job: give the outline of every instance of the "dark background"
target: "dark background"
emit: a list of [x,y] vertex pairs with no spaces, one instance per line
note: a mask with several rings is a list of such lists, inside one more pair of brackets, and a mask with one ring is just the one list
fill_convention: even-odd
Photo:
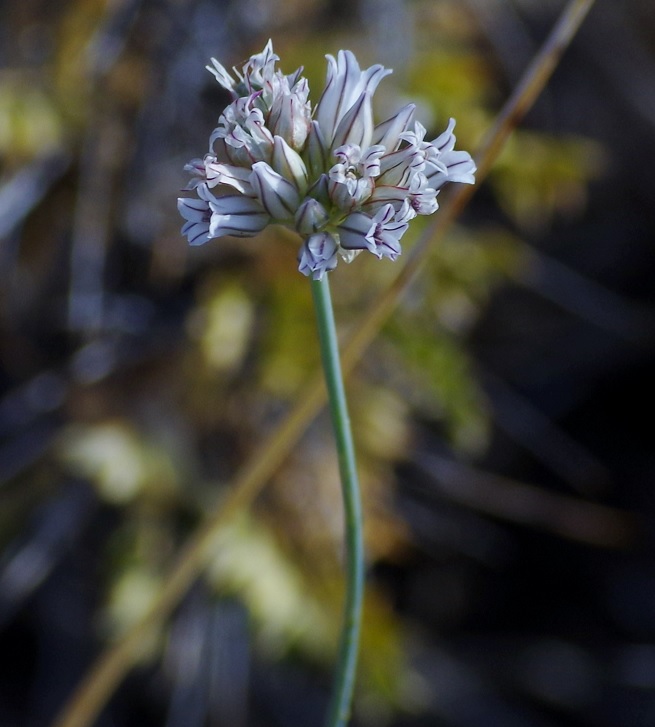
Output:
[[[325,74],[324,54],[351,47],[365,67],[377,61],[396,70],[377,93],[381,117],[409,99],[419,102],[419,116],[435,135],[455,116],[460,147],[472,151],[552,26],[563,3],[524,0],[304,2],[202,0],[38,1],[0,3],[0,437],[0,726],[47,726],[95,656],[134,620],[160,588],[177,551],[230,487],[230,479],[289,407],[318,362],[308,285],[296,271],[295,248],[284,235],[268,232],[258,240],[219,240],[190,251],[180,234],[174,199],[186,182],[183,163],[202,154],[225,100],[204,68],[210,56],[237,66],[272,37],[285,73],[303,63],[316,101]],[[366,505],[369,590],[354,725],[643,727],[655,723],[655,592],[652,415],[655,111],[655,18],[648,0],[598,0],[541,98],[446,241],[438,247],[348,384]],[[225,530],[206,578],[195,585],[162,632],[145,638],[142,657],[97,722],[107,727],[300,726],[319,724],[326,708],[341,603],[338,486],[328,421],[321,415],[251,509]],[[360,259],[331,274],[339,324],[349,328],[395,272],[391,263]]]

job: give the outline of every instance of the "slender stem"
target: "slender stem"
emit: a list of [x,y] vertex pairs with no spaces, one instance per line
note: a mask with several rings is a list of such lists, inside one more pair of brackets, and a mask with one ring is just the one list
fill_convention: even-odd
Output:
[[346,596],[340,646],[332,697],[326,723],[327,727],[345,727],[349,719],[355,680],[364,589],[364,553],[361,503],[354,448],[341,369],[335,325],[327,274],[322,279],[312,281],[312,291],[316,313],[323,367],[337,449],[344,507],[346,550]]

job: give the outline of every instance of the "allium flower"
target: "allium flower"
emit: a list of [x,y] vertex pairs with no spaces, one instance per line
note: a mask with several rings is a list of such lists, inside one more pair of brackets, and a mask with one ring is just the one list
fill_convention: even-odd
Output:
[[394,260],[401,254],[400,241],[412,217],[432,214],[438,209],[437,194],[446,182],[474,183],[476,167],[469,153],[455,150],[454,119],[440,136],[431,142],[425,141],[426,130],[414,117],[415,107],[410,103],[384,122],[374,125],[371,99],[380,81],[391,72],[377,64],[363,71],[351,51],[339,51],[336,59],[329,55],[325,87],[313,111],[309,99],[309,87],[301,68],[286,76],[275,66],[279,59],[269,41],[262,52],[251,57],[233,77],[215,58],[207,68],[234,99],[221,115],[210,138],[209,151],[203,159],[194,159],[184,168],[193,175],[186,191],[195,191],[196,197],[178,199],[178,209],[186,221],[181,231],[193,246],[225,235],[254,236],[270,223],[281,223],[297,231],[303,240],[298,257],[300,272],[317,280],[336,267],[338,256],[349,262],[363,250]]

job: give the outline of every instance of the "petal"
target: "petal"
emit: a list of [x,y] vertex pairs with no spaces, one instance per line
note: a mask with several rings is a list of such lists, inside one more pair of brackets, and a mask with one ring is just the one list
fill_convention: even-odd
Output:
[[475,184],[475,176],[476,166],[474,161],[469,153],[465,151],[451,151],[443,153],[438,160],[445,165],[447,172],[445,173],[440,169],[428,164],[426,170],[426,176],[430,187],[439,190],[446,182],[457,182],[471,184]]
[[177,204],[178,210],[184,219],[192,222],[196,222],[201,220],[208,214],[209,206],[207,202],[203,200],[195,198],[177,198]]
[[329,208],[331,203],[329,191],[329,180],[327,174],[321,174],[314,184],[307,190],[307,195],[319,201],[324,207]]
[[377,185],[370,198],[366,201],[364,205],[367,211],[373,212],[388,204],[392,204],[395,210],[399,210],[408,195],[409,191],[407,187],[386,185]]
[[445,131],[430,144],[440,152],[447,152],[454,149],[456,138],[452,132],[456,124],[455,119],[451,118]]
[[331,149],[347,144],[357,145],[361,148],[367,148],[370,144],[373,131],[373,119],[371,97],[368,92],[363,92],[340,121],[335,131]]
[[[376,245],[375,250],[371,251],[380,259],[386,257],[393,261],[401,254],[402,249],[398,240],[405,230],[399,234],[394,234],[385,230],[380,233],[376,238]],[[407,228],[407,224],[405,222],[405,229]]]
[[250,92],[261,89],[267,80],[274,72],[275,62],[279,60],[279,56],[273,52],[272,39],[269,39],[261,53],[252,55],[242,68],[244,82],[245,86]]
[[420,148],[423,143],[425,135],[427,131],[425,127],[418,121],[414,122],[414,131],[408,130],[400,134],[400,139],[408,142],[412,146]]
[[315,116],[328,141],[331,142],[337,125],[342,117],[354,101],[351,94],[361,78],[361,72],[355,56],[349,51],[339,50],[336,61],[332,55],[327,55],[328,67],[326,85],[322,95],[316,107]]
[[305,193],[308,185],[308,177],[307,170],[303,161],[299,154],[290,147],[283,138],[279,136],[274,136],[274,144],[273,155],[271,164],[272,168],[286,179],[294,184],[302,196]]
[[251,173],[251,169],[222,163],[212,162],[206,162],[207,186],[214,187],[220,184],[230,186],[243,194],[250,196],[255,195],[249,180]]
[[355,166],[359,164],[362,156],[361,149],[358,145],[349,144],[345,144],[334,149],[333,156],[339,160],[343,166]]
[[423,173],[417,173],[413,178],[410,185],[408,199],[415,214],[430,215],[437,211],[438,207],[437,198],[437,191],[429,186],[427,178]]
[[300,203],[300,199],[297,187],[275,171],[264,161],[253,164],[250,180],[255,193],[264,208],[275,220],[286,220],[293,217]]
[[393,69],[385,69],[381,64],[377,64],[362,72],[362,80],[363,90],[367,92],[372,96],[375,92],[381,80],[385,77],[393,73]]
[[184,166],[184,170],[194,175],[194,176],[203,177],[205,176],[205,160],[199,158],[195,158],[188,163]]
[[263,229],[270,221],[270,217],[256,200],[240,195],[228,195],[215,198],[209,205],[212,212],[209,230],[210,237],[221,237],[227,235],[246,237],[255,235]]
[[210,211],[209,204],[206,200],[195,198],[178,198],[177,203],[179,212],[186,221],[181,230],[181,234],[187,237],[189,244],[194,245],[199,245],[207,242],[210,237],[209,230]]
[[205,67],[212,73],[221,86],[232,93],[233,97],[237,95],[234,89],[235,83],[234,79],[230,75],[221,63],[219,63],[213,56],[210,60],[212,64]]
[[324,171],[327,164],[327,145],[319,125],[317,121],[312,121],[304,154],[306,164],[310,178],[316,178]]
[[381,79],[392,72],[380,65],[374,65],[365,71],[361,71],[353,52],[339,50],[336,61],[332,55],[326,56],[328,63],[328,70],[325,88],[316,108],[315,116],[328,143],[332,142],[337,127],[341,120],[354,104],[362,93],[367,93],[372,97]]
[[407,130],[412,120],[416,108],[414,104],[408,104],[399,110],[397,114],[383,122],[375,126],[372,139],[373,143],[383,145],[387,151],[392,152],[397,149],[401,140],[399,135]]
[[374,181],[370,178],[364,178],[354,179],[346,178],[344,182],[340,182],[331,180],[328,185],[328,189],[331,201],[343,212],[350,212],[363,204],[370,196],[374,188]]
[[306,79],[302,79],[302,83],[298,84],[297,91],[279,90],[272,102],[270,113],[268,117],[268,126],[274,134],[285,138],[294,150],[299,151],[304,147],[309,132],[311,121],[311,112],[310,105],[306,100],[306,92],[307,84]]
[[383,156],[380,160],[380,173],[376,181],[379,185],[404,186],[408,186],[412,176],[417,170],[414,165],[423,166],[422,156],[414,151],[410,148],[404,148]]
[[205,222],[187,222],[181,229],[181,234],[186,237],[190,245],[195,246],[206,243],[212,237],[209,233],[209,223]]
[[379,176],[381,169],[380,158],[386,153],[386,148],[382,145],[376,145],[370,146],[362,156],[360,164],[361,164],[360,170],[363,176],[368,177],[375,177]]
[[361,212],[352,212],[338,228],[340,244],[345,250],[361,250],[366,249],[374,251],[375,247],[372,237],[375,230],[376,224],[370,216]]
[[396,213],[393,205],[389,204],[382,208],[374,215],[373,220],[376,224],[381,225],[387,226],[394,218]]

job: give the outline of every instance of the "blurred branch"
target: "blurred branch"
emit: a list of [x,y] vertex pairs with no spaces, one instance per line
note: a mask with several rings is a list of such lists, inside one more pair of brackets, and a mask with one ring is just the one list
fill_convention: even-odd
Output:
[[565,538],[600,547],[626,547],[635,536],[635,523],[628,514],[616,509],[584,501],[578,498],[546,492],[541,488],[487,472],[431,453],[418,458],[418,464],[430,477],[436,491],[446,499],[490,515],[552,532]]
[[[85,727],[92,723],[116,686],[132,665],[145,636],[165,619],[204,568],[211,554],[211,546],[220,527],[256,497],[265,483],[281,464],[324,403],[325,393],[321,377],[316,376],[298,398],[298,403],[235,478],[229,495],[189,541],[166,579],[161,592],[147,614],[114,645],[101,654],[55,722],[52,727]],[[571,0],[565,8],[542,48],[529,67],[518,87],[504,106],[477,156],[479,185],[487,175],[512,130],[520,121],[539,95],[590,8],[595,0]],[[342,348],[342,365],[345,376],[352,370],[422,266],[431,247],[439,241],[473,195],[475,187],[460,186],[452,195],[406,259],[406,263],[389,287],[373,304]]]
[[[9,236],[25,219],[43,198],[55,182],[62,176],[69,166],[70,161],[66,155],[58,152],[33,161],[18,171],[0,187],[0,242]],[[7,260],[3,260],[5,270],[10,269]],[[1,250],[2,258],[7,254],[7,250]]]

